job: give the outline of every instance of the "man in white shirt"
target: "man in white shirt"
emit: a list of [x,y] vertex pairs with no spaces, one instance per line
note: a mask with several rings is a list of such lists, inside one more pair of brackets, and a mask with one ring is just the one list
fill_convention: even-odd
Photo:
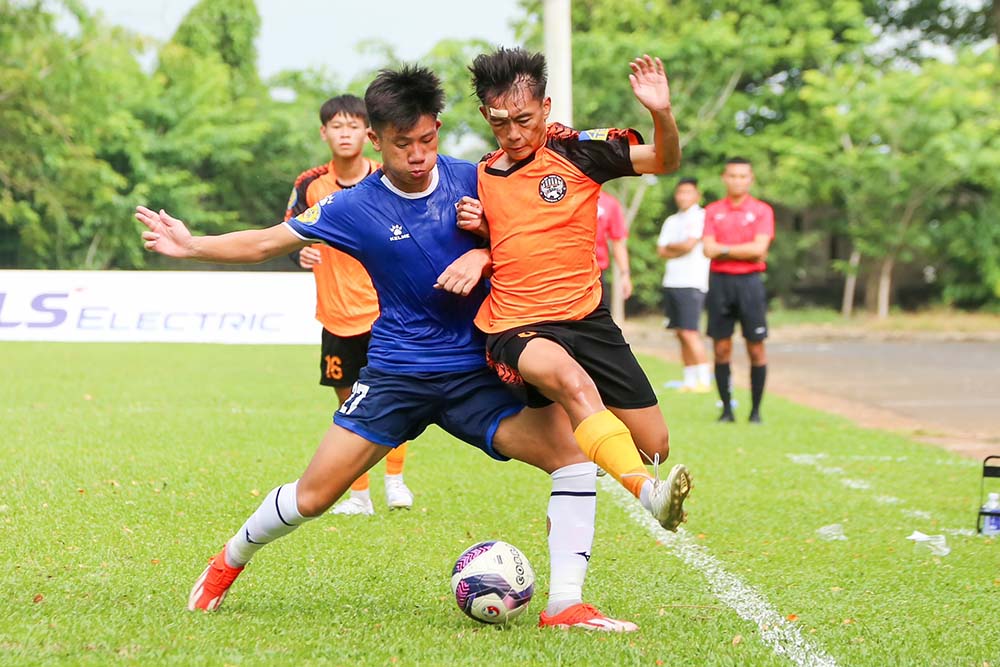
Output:
[[710,260],[703,253],[701,240],[704,223],[704,209],[699,205],[700,195],[696,178],[684,178],[677,183],[674,196],[679,212],[670,216],[663,223],[657,244],[659,256],[667,260],[663,281],[665,313],[668,321],[667,328],[675,330],[681,347],[681,355],[684,366],[684,381],[680,388],[681,392],[709,393],[711,389],[711,372],[704,345],[699,332],[699,324],[707,293]]

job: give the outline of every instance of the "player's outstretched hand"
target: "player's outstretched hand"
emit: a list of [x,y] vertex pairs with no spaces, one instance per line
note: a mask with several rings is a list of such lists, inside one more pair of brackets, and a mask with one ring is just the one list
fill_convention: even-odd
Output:
[[146,249],[171,257],[180,258],[186,258],[192,256],[192,236],[182,221],[171,216],[162,209],[157,212],[140,205],[136,207],[135,217],[148,229],[141,234]]
[[660,111],[669,109],[671,105],[668,80],[661,59],[652,57],[647,54],[632,61],[629,65],[633,73],[628,76],[634,93],[639,102],[650,111]]
[[491,263],[489,251],[485,249],[475,249],[467,252],[453,261],[437,279],[434,288],[461,295],[466,297],[483,277]]
[[457,218],[457,224],[459,228],[468,231],[484,238],[489,238],[489,229],[480,200],[471,197],[463,196],[461,200],[456,204]]
[[305,247],[300,251],[299,258],[299,263],[302,269],[311,270],[316,265],[321,263],[322,259],[321,253],[318,249],[311,247]]

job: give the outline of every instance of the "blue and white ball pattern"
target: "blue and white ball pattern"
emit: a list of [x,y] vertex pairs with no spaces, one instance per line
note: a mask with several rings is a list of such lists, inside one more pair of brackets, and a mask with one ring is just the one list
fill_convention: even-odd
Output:
[[451,579],[451,584],[458,606],[466,615],[480,622],[492,624],[504,624],[524,612],[534,593],[535,574],[526,557],[515,547],[503,541],[489,541],[474,545],[465,550],[455,563]]

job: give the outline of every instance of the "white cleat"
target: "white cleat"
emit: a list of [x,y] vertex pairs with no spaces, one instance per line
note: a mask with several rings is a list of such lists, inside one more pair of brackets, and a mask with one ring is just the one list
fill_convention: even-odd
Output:
[[374,508],[370,498],[366,499],[353,495],[335,506],[330,513],[337,515],[374,515]]
[[692,477],[684,464],[676,464],[665,480],[655,479],[649,499],[652,514],[666,530],[676,532],[681,523],[686,522],[687,514],[683,508],[683,504],[692,487]]
[[386,475],[384,480],[387,503],[390,510],[395,509],[411,509],[414,499],[413,493],[408,489],[401,476],[392,476]]

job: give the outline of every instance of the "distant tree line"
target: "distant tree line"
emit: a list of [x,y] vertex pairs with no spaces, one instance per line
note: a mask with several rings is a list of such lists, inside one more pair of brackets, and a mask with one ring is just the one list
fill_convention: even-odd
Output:
[[[996,2],[965,3],[948,0],[574,0],[572,9],[575,124],[581,128],[628,124],[648,133],[648,117],[628,93],[627,61],[643,52],[659,55],[667,65],[685,154],[681,174],[698,177],[708,198],[722,195],[718,176],[725,157],[736,154],[752,158],[758,178],[756,194],[774,204],[780,221],[768,273],[770,293],[789,305],[834,299],[848,313],[858,297],[882,315],[910,289],[918,303],[933,300],[963,307],[1000,307],[1000,68],[997,43],[1000,15]],[[131,213],[135,204],[144,201],[196,222],[201,232],[223,232],[239,224],[271,224],[280,217],[293,178],[303,169],[329,158],[317,135],[317,106],[332,93],[362,92],[371,72],[344,84],[327,70],[289,71],[262,82],[254,44],[261,22],[253,0],[201,0],[166,44],[155,44],[88,13],[79,2],[46,3],[0,0],[0,266],[7,268],[133,269],[158,262],[141,250]],[[420,60],[442,75],[450,105],[443,117],[444,149],[474,160],[492,144],[469,88],[467,63],[489,45],[473,40],[443,40]],[[630,244],[636,307],[657,306],[662,263],[655,254],[655,239],[662,219],[672,211],[673,177],[651,180],[627,179],[609,184],[632,214]],[[522,0],[517,39],[530,48],[541,48],[541,1]],[[373,44],[384,65],[398,61],[391,45]]]

